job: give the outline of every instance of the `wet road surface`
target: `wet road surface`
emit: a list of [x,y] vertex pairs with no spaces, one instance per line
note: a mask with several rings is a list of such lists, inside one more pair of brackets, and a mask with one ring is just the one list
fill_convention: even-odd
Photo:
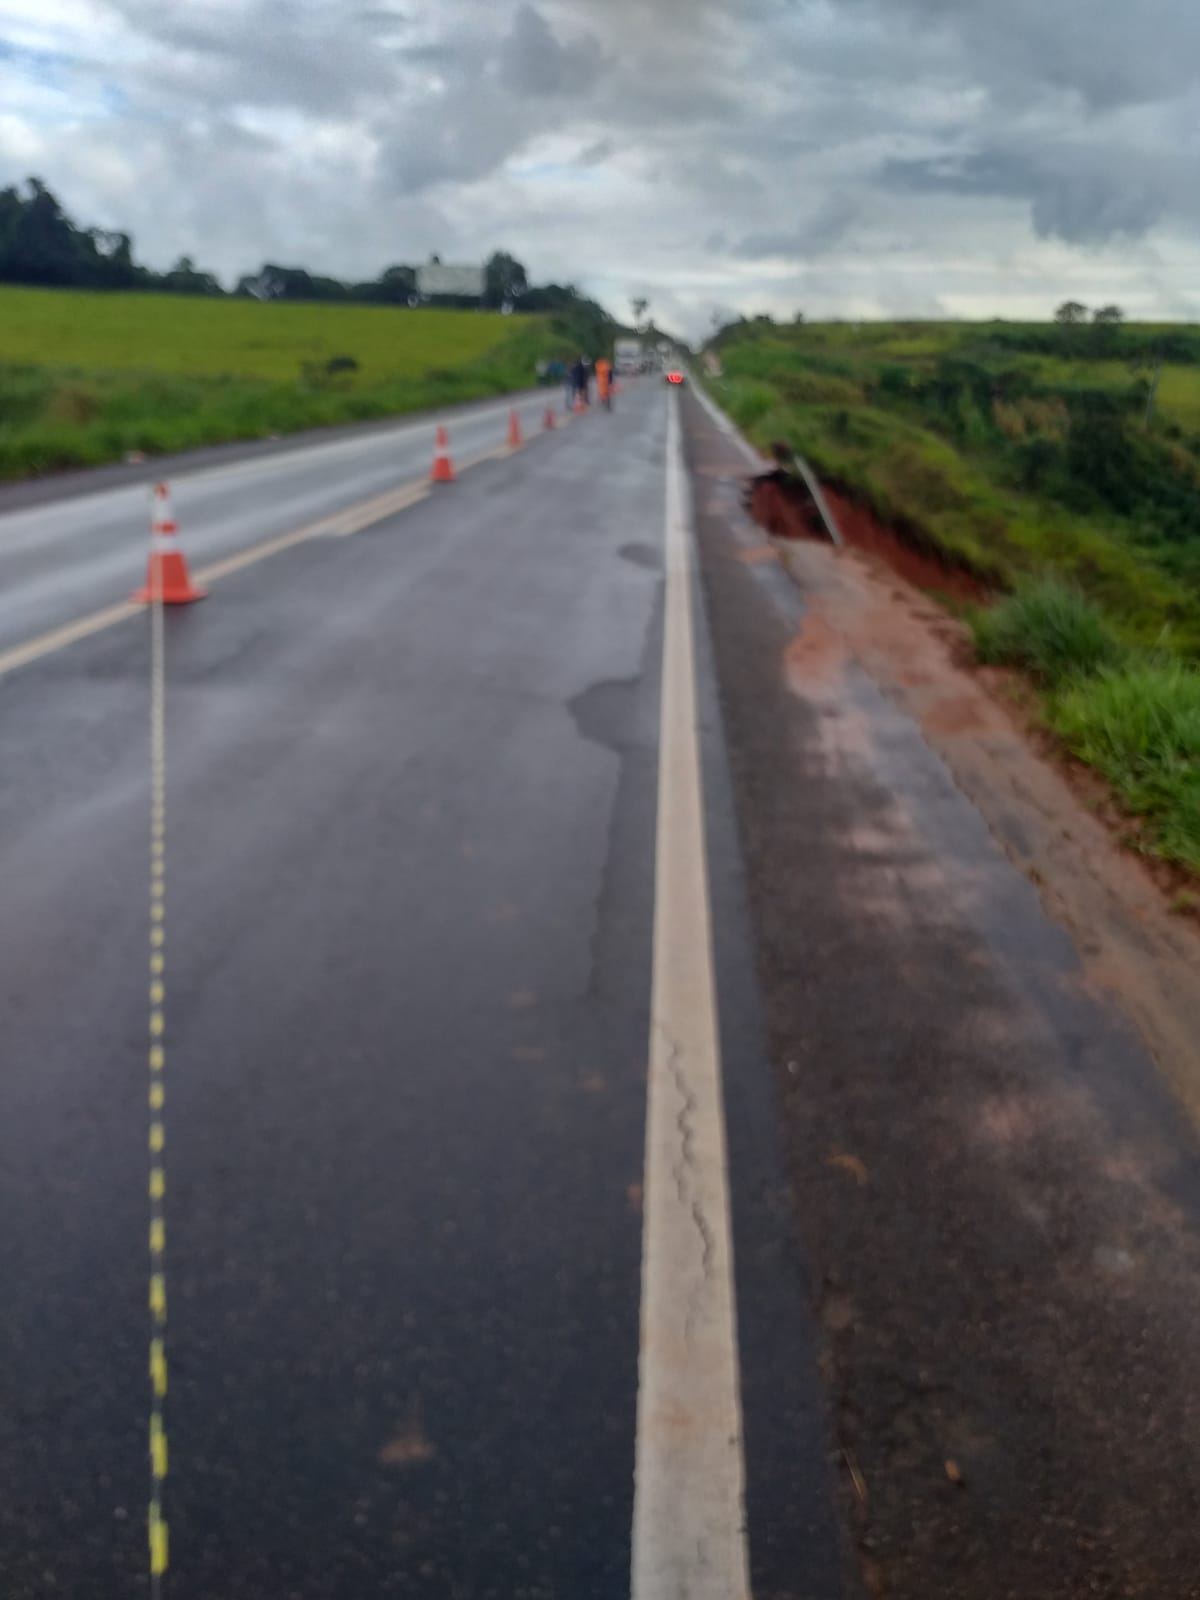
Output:
[[[239,570],[167,622],[166,1193],[168,1595],[209,1600],[433,1600],[671,1600],[1062,1597],[1200,1595],[1200,1430],[1190,1354],[1200,1311],[1200,1164],[1194,1131],[1125,1019],[1086,982],[1078,953],[907,716],[836,639],[818,599],[790,582],[740,508],[745,456],[690,395],[678,406],[696,510],[693,539],[670,402],[646,383],[618,403],[346,537],[313,536]],[[0,1484],[0,1590],[6,1598],[149,1594],[147,1127],[150,626],[141,612],[0,675]],[[198,563],[359,504],[426,471],[431,429],[427,420],[176,477],[183,542]],[[1,645],[123,596],[143,571],[145,486],[110,484],[0,514]],[[454,428],[464,456],[502,442],[506,405]],[[647,1165],[648,1062],[660,1092]]]
[[[594,415],[349,538],[314,538],[237,573],[200,606],[167,614],[166,1235],[170,1559],[163,1592],[202,1598],[611,1597],[630,1593],[635,1488],[664,606],[663,546],[669,403],[658,385],[643,385],[610,415]],[[147,998],[149,626],[141,614],[0,677],[0,1059],[0,1277],[7,1301],[0,1333],[0,1562],[5,1598],[147,1594]],[[826,1427],[801,1259],[793,1241],[704,616],[696,607],[697,691],[724,1081],[750,1573],[755,1593],[827,1598],[842,1592]],[[145,491],[121,488],[0,519],[13,587],[3,635],[60,622],[137,581],[145,545],[124,514]],[[371,495],[395,466],[375,439],[178,485],[188,554],[216,552],[263,533],[262,506],[279,501],[279,523]],[[694,1197],[690,1102],[666,1191]],[[681,1305],[673,1360],[689,1363],[690,1313]],[[700,1542],[691,1594],[713,1595]],[[428,427],[410,440],[425,469]]]
[[[1200,1311],[1200,1149],[1191,1119],[1096,976],[1104,927],[1067,936],[912,721],[865,669],[824,598],[846,558],[805,546],[808,587],[796,587],[741,508],[747,457],[695,402],[687,416],[707,614],[712,628],[769,1043],[786,1129],[797,1241],[811,1265],[839,1453],[844,1523],[853,1530],[865,1592],[891,1600],[1128,1597],[1161,1600],[1200,1595],[1200,1410],[1194,1378],[1195,1330]],[[886,616],[868,611],[852,619],[863,634],[885,635]],[[904,605],[893,580],[870,591],[875,607]],[[1016,828],[1019,786],[1008,799],[1008,829]]]
[[[62,493],[51,499],[52,482],[0,486],[0,651],[75,619],[80,613],[127,599],[148,544],[150,505],[147,485],[167,476],[189,560],[199,566],[338,514],[359,503],[427,477],[434,452],[434,425],[427,416],[317,438],[301,448],[288,439],[269,446],[229,447],[134,469],[120,466],[71,475]],[[516,410],[526,437],[540,431],[546,406],[561,409],[561,390],[547,389],[468,406],[438,416],[450,427],[452,451],[460,463],[505,446],[511,410]]]

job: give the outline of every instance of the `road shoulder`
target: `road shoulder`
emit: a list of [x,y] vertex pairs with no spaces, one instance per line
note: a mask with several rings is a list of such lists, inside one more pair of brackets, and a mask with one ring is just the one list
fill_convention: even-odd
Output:
[[812,1266],[842,1471],[841,1506],[868,1593],[892,1596],[1127,1595],[1195,1595],[1200,1541],[1194,1516],[1200,1419],[1184,1354],[1200,1303],[1198,1156],[1194,1134],[1140,1041],[904,707],[882,691],[807,586],[803,595],[739,503],[747,460],[694,402],[687,409],[705,592],[711,621],[776,1090],[784,1104],[793,1227]]

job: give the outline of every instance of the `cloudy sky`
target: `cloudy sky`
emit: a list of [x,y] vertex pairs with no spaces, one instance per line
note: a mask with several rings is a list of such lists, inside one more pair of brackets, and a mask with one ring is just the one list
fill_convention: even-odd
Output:
[[571,279],[619,310],[642,292],[665,323],[695,335],[721,309],[817,315],[1045,315],[1059,299],[1119,300],[1132,315],[1200,318],[1200,5],[1190,0],[924,0],[0,0],[0,183],[40,174],[79,220],[131,230],[140,258],[164,267],[185,251],[229,280],[267,258],[345,276],[372,276],[392,261],[477,258],[497,246],[513,250],[539,279]]

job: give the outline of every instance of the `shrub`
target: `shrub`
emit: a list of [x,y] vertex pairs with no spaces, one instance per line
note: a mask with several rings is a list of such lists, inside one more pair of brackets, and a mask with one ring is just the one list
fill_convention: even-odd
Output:
[[1078,590],[1049,578],[1032,582],[989,609],[977,613],[971,622],[977,653],[983,661],[1021,666],[1051,688],[1070,679],[1089,676],[1121,662],[1125,650],[1108,626],[1101,611]]

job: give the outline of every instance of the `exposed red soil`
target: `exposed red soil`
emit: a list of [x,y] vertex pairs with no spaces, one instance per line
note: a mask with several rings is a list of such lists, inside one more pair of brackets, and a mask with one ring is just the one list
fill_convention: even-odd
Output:
[[[1200,876],[1184,866],[1159,860],[1147,848],[1147,825],[1128,815],[1096,772],[1075,758],[1045,722],[1037,692],[1019,672],[978,665],[965,630],[947,615],[932,611],[925,616],[925,626],[937,634],[957,668],[981,683],[1010,724],[1016,724],[1039,755],[1055,767],[1090,813],[1102,823],[1125,852],[1133,857],[1168,899],[1170,911],[1200,927]],[[844,493],[823,484],[822,489],[848,548],[863,552],[877,568],[880,564],[900,581],[890,590],[894,601],[903,601],[912,590],[973,604],[985,603],[995,595],[975,574],[918,548]],[[778,472],[751,480],[748,502],[752,516],[776,539],[829,544],[828,536],[815,506],[802,483]],[[951,697],[925,716],[931,732],[949,734],[986,732],[978,697]],[[877,608],[872,620],[878,639],[886,640],[900,622],[890,606]],[[931,686],[931,680],[916,667],[900,674],[900,682],[913,689]]]
[[[987,599],[990,591],[980,579],[960,566],[922,549],[882,523],[873,513],[843,494],[823,484],[826,500],[847,545],[875,556],[907,582],[928,593],[943,594],[960,601],[978,603]],[[749,507],[754,518],[776,538],[829,542],[818,511],[803,485],[776,472],[752,481]]]

